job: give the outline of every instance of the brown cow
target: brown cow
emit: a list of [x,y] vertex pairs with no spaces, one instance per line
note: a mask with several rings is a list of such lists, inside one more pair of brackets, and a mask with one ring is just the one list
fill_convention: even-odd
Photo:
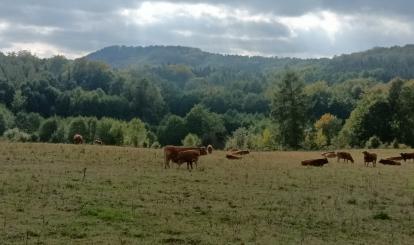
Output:
[[374,168],[376,166],[377,156],[378,155],[374,153],[370,153],[366,151],[365,151],[361,153],[365,154],[364,155],[364,164],[365,166],[369,166],[369,163],[372,162]]
[[213,147],[210,143],[207,147],[207,152],[210,154],[212,154],[213,151]]
[[398,157],[390,157],[385,159],[385,160],[400,161],[404,159],[400,156]]
[[245,155],[250,153],[250,151],[246,150],[240,150],[232,152],[233,155]]
[[190,166],[192,170],[193,168],[193,164],[194,162],[197,169],[197,163],[200,155],[200,151],[198,150],[184,150],[186,151],[182,151],[178,152],[177,157],[177,162],[180,167],[182,163],[186,162],[187,164],[187,168],[190,172]]
[[324,159],[317,159],[305,160],[301,162],[303,166],[307,166],[307,165],[311,166],[315,166],[322,167],[323,165],[328,163],[328,162],[327,158],[322,158]]
[[337,156],[338,155],[334,152],[324,152],[326,153],[322,153],[321,155],[327,158],[336,158]]
[[400,154],[403,159],[405,163],[406,160],[413,159],[414,159],[414,153],[400,153]]
[[339,162],[341,158],[342,160],[343,158],[344,162],[352,161],[350,162],[354,163],[354,161],[350,153],[346,152],[337,152],[337,161]]
[[164,164],[164,168],[170,168],[170,161],[175,162],[173,163],[178,163],[178,159],[177,156],[179,152],[189,150],[196,150],[200,152],[200,155],[206,155],[207,153],[206,148],[204,147],[185,147],[173,146],[169,145],[164,147],[164,160],[165,160]]
[[385,165],[401,165],[401,163],[393,160],[386,159],[382,159],[378,162]]
[[243,158],[241,156],[237,156],[232,154],[226,154],[226,158],[230,160],[239,160]]
[[80,134],[75,134],[73,138],[74,144],[82,144],[84,143],[83,138]]

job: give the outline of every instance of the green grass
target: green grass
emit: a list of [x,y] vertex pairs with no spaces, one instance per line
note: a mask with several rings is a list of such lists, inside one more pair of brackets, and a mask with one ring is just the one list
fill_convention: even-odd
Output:
[[[320,157],[318,152],[287,152],[253,153],[238,161],[226,160],[224,152],[217,151],[200,159],[199,168],[189,173],[184,167],[164,170],[162,150],[152,150],[103,146],[0,143],[0,244],[137,244],[348,244],[414,244],[414,163],[406,163],[401,166],[389,166],[379,165],[375,168],[363,166],[361,150],[352,152],[356,160],[355,164],[337,163],[333,161],[321,168],[300,166],[300,160]],[[380,157],[396,155],[400,150],[376,150]],[[86,177],[82,177],[86,167]]]

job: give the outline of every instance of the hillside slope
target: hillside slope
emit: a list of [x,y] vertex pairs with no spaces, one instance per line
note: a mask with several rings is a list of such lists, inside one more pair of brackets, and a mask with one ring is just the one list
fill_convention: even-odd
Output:
[[353,78],[364,77],[372,77],[378,80],[387,81],[395,77],[410,78],[414,77],[414,45],[407,45],[402,47],[398,46],[387,48],[375,48],[362,52],[337,56],[330,59],[323,58],[319,59],[282,58],[274,57],[252,57],[232,55],[225,55],[209,53],[196,48],[172,46],[130,47],[122,46],[111,46],[92,53],[86,56],[86,59],[105,62],[115,68],[123,68],[146,65],[155,66],[173,64],[182,64],[194,68],[202,68],[206,67],[221,68],[229,68],[237,70],[260,72],[271,70],[278,71],[288,68],[298,70],[303,74],[306,81],[310,82],[318,80],[327,80],[331,82],[338,82]]

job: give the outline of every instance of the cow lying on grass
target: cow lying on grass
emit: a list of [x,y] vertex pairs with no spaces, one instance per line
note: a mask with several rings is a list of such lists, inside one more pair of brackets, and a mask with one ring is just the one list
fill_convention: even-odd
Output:
[[382,159],[378,162],[385,165],[401,165],[401,163],[393,160],[386,159]]
[[350,153],[346,152],[337,152],[337,159],[338,163],[342,158],[344,161],[345,162],[352,161],[350,162],[354,163],[354,161]]
[[414,153],[400,153],[401,157],[403,158],[404,162],[407,160],[414,159]]
[[404,159],[400,156],[398,157],[390,157],[385,159],[385,160],[400,161]]
[[377,154],[373,153],[370,153],[366,151],[363,152],[364,156],[364,165],[368,167],[370,162],[372,162],[373,167],[377,166],[376,165],[377,158]]
[[250,153],[250,151],[246,150],[240,150],[232,152],[233,155],[245,155]]
[[239,160],[243,158],[240,156],[235,155],[231,154],[226,154],[226,158],[230,160]]
[[324,159],[317,159],[305,160],[300,163],[304,166],[315,166],[322,167],[323,165],[328,163],[328,162],[327,158],[322,158]]

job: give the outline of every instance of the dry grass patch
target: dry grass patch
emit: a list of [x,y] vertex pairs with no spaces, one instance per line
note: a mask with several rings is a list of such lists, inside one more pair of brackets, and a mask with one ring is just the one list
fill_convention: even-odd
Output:
[[[391,244],[414,244],[414,163],[404,163],[400,166],[385,166],[378,163],[377,168],[363,167],[363,157],[361,151],[351,151],[357,163],[352,164],[338,163],[334,160],[321,168],[300,166],[300,160],[320,157],[320,152],[289,152],[253,153],[238,161],[227,161],[224,152],[216,151],[212,154],[201,158],[197,170],[189,172],[184,168],[163,170],[162,150],[158,150],[82,145],[20,144],[0,143],[0,244],[36,244],[98,243],[109,244],[248,244],[296,244],[302,242],[306,244]],[[377,150],[377,154],[382,158],[397,155],[399,150]]]

